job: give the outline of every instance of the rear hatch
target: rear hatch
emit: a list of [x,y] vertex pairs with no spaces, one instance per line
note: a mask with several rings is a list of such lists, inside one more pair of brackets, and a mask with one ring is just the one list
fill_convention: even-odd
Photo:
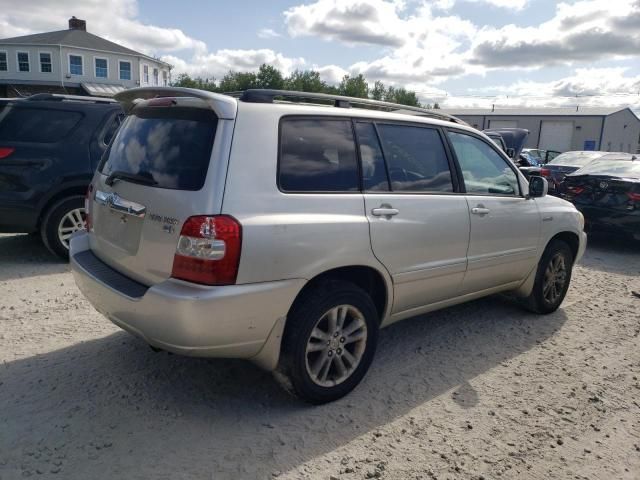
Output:
[[[91,223],[90,246],[94,254],[111,267],[147,286],[170,278],[177,244],[183,224],[192,215],[214,215],[220,213],[234,121],[235,113],[235,99],[200,91],[202,98],[167,97],[131,102],[129,114],[103,158],[92,184],[89,205]],[[141,97],[152,95],[145,89],[138,89]],[[167,95],[174,89],[156,89]]]

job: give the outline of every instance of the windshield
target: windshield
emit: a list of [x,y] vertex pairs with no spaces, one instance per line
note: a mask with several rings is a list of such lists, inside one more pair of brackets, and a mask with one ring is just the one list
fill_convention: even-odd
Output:
[[579,170],[572,175],[603,175],[636,178],[640,178],[640,161],[622,160],[612,160],[605,162],[595,162]]
[[567,152],[559,155],[549,162],[548,164],[555,165],[582,166],[586,165],[595,159],[596,159],[604,155],[600,152]]
[[126,119],[105,156],[99,170],[106,176],[116,172],[148,178],[158,188],[186,190],[199,190],[203,186],[209,164],[217,123],[217,118],[213,111],[199,108],[171,107],[143,107],[137,109]]

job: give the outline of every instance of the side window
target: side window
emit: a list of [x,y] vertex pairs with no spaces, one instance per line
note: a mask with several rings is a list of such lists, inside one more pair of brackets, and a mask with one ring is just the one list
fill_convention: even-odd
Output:
[[116,114],[111,120],[105,132],[104,136],[103,141],[105,145],[109,145],[114,136],[122,122],[125,117],[125,114]]
[[359,186],[355,144],[350,120],[286,118],[282,120],[280,133],[279,186],[283,191],[296,192],[328,192],[359,191]]
[[14,107],[8,108],[0,120],[0,141],[47,143],[56,143],[71,133],[82,117],[81,113],[68,111],[24,108],[18,108]]
[[467,192],[470,193],[496,195],[506,195],[513,196],[519,194],[519,189],[517,176],[504,159],[487,144],[482,140],[465,134],[449,131],[448,135],[451,141],[461,168]]
[[368,191],[389,191],[389,184],[383,155],[373,123],[357,123],[356,128],[362,164],[363,188]]
[[393,191],[418,192],[453,192],[453,184],[449,164],[441,138],[437,130],[429,128],[399,125],[379,124],[378,127]]

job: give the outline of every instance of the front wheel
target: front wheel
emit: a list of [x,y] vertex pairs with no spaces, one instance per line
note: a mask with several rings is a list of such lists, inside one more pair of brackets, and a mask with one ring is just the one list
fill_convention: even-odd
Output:
[[365,375],[373,359],[377,343],[378,329],[378,316],[376,308],[368,294],[353,284],[341,281],[329,281],[321,284],[306,293],[296,302],[287,318],[287,326],[283,340],[281,359],[275,377],[287,390],[309,403],[320,404],[339,399],[355,388]]
[[560,240],[553,240],[546,248],[538,265],[534,286],[530,295],[525,300],[525,306],[530,310],[536,313],[545,314],[551,313],[558,309],[565,297],[570,283],[574,258],[571,250],[567,244]]

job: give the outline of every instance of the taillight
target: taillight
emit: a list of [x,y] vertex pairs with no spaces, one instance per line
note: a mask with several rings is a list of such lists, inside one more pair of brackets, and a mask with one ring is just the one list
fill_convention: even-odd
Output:
[[585,189],[584,187],[578,186],[567,186],[566,189],[568,192],[574,195],[578,195],[584,191]]
[[551,177],[551,170],[546,168],[541,168],[540,171],[540,176],[547,177]]
[[631,201],[640,202],[640,193],[634,192],[627,192],[627,195]]
[[9,157],[15,150],[15,148],[11,147],[0,147],[0,159],[3,159]]
[[211,285],[228,285],[236,282],[240,257],[242,229],[240,223],[231,216],[223,215],[213,216],[194,216],[187,219],[182,228],[174,258],[172,277],[196,283]]
[[85,216],[85,227],[88,233],[92,230],[91,218],[89,208],[90,199],[93,191],[93,186],[94,185],[90,184],[87,189],[85,196],[84,204]]

